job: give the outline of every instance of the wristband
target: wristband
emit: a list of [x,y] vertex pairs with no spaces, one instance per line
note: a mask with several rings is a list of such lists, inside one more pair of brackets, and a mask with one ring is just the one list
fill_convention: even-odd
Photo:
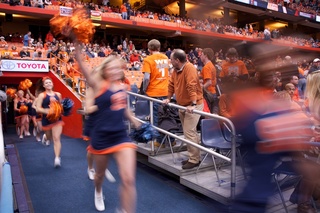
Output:
[[192,103],[191,106],[196,106],[197,104],[196,103]]

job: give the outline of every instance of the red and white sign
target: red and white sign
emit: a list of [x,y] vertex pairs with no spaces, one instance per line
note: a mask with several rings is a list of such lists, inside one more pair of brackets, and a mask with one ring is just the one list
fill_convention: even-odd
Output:
[[97,11],[91,10],[91,19],[94,20],[100,20],[101,22],[102,18],[102,13],[99,11]]
[[34,60],[1,60],[1,71],[21,72],[49,72],[49,64],[47,60],[40,61]]

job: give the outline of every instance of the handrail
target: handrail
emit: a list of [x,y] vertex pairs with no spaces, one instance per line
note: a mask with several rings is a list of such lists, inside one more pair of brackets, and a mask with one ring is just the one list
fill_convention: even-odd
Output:
[[[236,179],[236,142],[235,138],[236,134],[235,127],[231,120],[227,118],[214,114],[208,113],[201,111],[197,110],[193,110],[193,113],[208,117],[210,117],[216,119],[221,120],[227,124],[230,128],[231,132],[231,157],[229,158],[213,151],[200,145],[173,134],[160,128],[154,126],[155,129],[170,136],[180,140],[199,149],[229,162],[231,162],[231,172],[230,195],[231,199],[234,199],[235,195]],[[151,124],[153,124],[152,115],[153,102],[162,103],[164,103],[160,100],[156,99],[135,93],[128,91],[126,92],[130,95],[132,95],[150,101],[150,112]],[[175,104],[171,103],[167,104],[171,107],[174,107],[182,110],[186,110],[188,108]],[[137,120],[144,123],[145,122],[137,118],[134,118]],[[154,146],[152,142],[152,150]]]
[[[69,74],[64,71],[67,70],[68,66],[67,62],[66,62],[62,60],[61,59],[50,52],[49,55],[50,55],[50,59],[53,58],[60,62],[60,66],[64,66],[67,69],[61,69],[61,67],[60,68],[60,72],[58,73],[55,71],[56,74],[58,74],[59,78],[64,80],[65,81],[62,76],[62,74],[67,77],[71,79],[72,81],[72,87],[71,85],[72,90],[77,92],[82,98],[83,96],[83,95],[80,90],[76,91],[75,86],[76,86],[76,82],[74,80],[75,73],[77,73],[81,76],[83,76],[81,72],[75,69],[74,67],[70,66],[70,69],[72,73],[70,76]],[[80,82],[78,79],[78,86]]]

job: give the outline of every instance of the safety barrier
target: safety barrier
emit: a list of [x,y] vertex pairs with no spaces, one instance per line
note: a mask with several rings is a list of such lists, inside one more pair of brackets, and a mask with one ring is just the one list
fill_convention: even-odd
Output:
[[[231,176],[230,195],[231,199],[233,199],[235,195],[236,179],[236,141],[235,139],[236,133],[234,125],[230,120],[224,117],[215,114],[207,113],[202,111],[196,110],[194,110],[193,113],[201,115],[207,117],[220,120],[226,123],[230,129],[231,131],[231,147],[232,145],[231,153],[231,157],[229,158],[216,152],[202,146],[186,139],[178,136],[174,134],[157,127],[154,126],[155,129],[162,133],[179,140],[183,142],[193,146],[201,150],[217,157],[226,161],[231,162]],[[150,103],[150,115],[153,115],[153,103],[155,102],[160,103],[164,103],[160,100],[156,99],[128,91],[128,94],[139,98],[148,100]],[[168,104],[168,106],[176,108],[182,110],[186,110],[186,107],[171,103]],[[151,151],[154,152],[154,143],[152,140]],[[150,123],[153,124],[153,116],[150,116]],[[145,122],[137,118],[134,118],[142,123],[146,123]],[[128,97],[128,103],[130,100],[128,95]],[[129,103],[128,106],[130,106]],[[130,124],[129,127],[130,129]]]

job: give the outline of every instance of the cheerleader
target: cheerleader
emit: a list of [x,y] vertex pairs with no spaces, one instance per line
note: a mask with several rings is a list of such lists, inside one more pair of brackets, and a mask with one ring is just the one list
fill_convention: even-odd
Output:
[[14,108],[16,124],[16,129],[18,136],[19,134],[19,139],[23,140],[23,134],[27,135],[28,137],[28,132],[26,128],[27,127],[28,117],[27,111],[28,111],[27,103],[25,98],[24,97],[24,92],[23,90],[19,90],[17,93],[17,95],[14,99]]
[[[39,94],[36,103],[36,109],[37,113],[42,113],[42,128],[45,132],[46,138],[53,141],[55,158],[54,161],[54,167],[61,167],[61,159],[60,155],[61,151],[61,138],[62,128],[64,124],[61,118],[61,114],[57,113],[51,120],[47,118],[48,113],[51,117],[52,109],[50,109],[50,104],[54,105],[56,103],[60,103],[62,99],[61,94],[53,90],[53,84],[52,79],[48,77],[43,77],[43,86],[45,91]],[[56,113],[58,109],[56,107],[55,111]]]
[[76,58],[89,86],[93,89],[94,102],[98,109],[89,115],[92,120],[92,128],[90,132],[91,143],[87,151],[93,154],[96,167],[94,182],[95,184],[95,193],[94,198],[95,202],[95,206],[98,211],[105,211],[105,205],[103,199],[102,184],[111,154],[117,162],[121,181],[120,186],[120,201],[121,208],[120,212],[134,213],[136,210],[136,188],[135,183],[136,161],[136,146],[127,135],[126,128],[123,118],[125,117],[131,121],[137,128],[141,124],[134,119],[126,104],[127,102],[127,95],[123,86],[118,83],[123,74],[123,62],[118,58],[113,56],[109,56],[91,73],[81,60],[81,47],[76,46]]

